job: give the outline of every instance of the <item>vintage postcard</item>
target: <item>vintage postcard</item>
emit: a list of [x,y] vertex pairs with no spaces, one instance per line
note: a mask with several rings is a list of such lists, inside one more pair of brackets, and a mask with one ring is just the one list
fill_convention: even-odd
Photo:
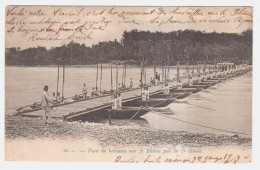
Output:
[[7,6],[5,12],[5,161],[75,161],[131,163],[220,163],[227,164],[250,163],[252,159],[252,70],[253,8],[246,6],[220,7],[210,6],[204,7],[160,6],[43,6]]

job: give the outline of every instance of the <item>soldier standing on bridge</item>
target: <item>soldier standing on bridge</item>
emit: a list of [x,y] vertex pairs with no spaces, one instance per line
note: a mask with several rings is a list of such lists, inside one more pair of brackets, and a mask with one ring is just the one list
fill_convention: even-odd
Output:
[[120,111],[122,107],[122,99],[120,91],[117,96],[117,107]]
[[117,110],[117,95],[115,94],[113,95],[112,96],[111,102],[112,106],[112,110]]
[[163,90],[163,93],[167,95],[169,95],[169,88],[168,83],[165,83]]
[[[43,116],[43,121],[45,125],[48,123],[51,123],[52,122],[52,118],[51,114],[52,110],[51,106],[54,102],[52,100],[49,96],[48,91],[48,87],[46,84],[43,89],[42,98],[42,107],[44,111]],[[48,121],[47,123],[46,117],[47,115],[48,119]]]
[[83,85],[83,94],[85,100],[87,97],[87,90],[85,82]]

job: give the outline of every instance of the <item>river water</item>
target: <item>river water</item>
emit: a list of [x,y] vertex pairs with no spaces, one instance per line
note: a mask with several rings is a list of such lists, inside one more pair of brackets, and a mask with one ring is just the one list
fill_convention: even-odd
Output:
[[[5,72],[5,84],[6,100],[5,104],[6,108],[10,108],[22,106],[30,104],[37,102],[41,100],[41,96],[44,85],[49,85],[49,94],[56,92],[57,80],[57,67],[6,67]],[[76,94],[83,94],[83,83],[86,83],[87,90],[90,95],[92,87],[96,86],[97,69],[92,66],[86,66],[84,67],[66,67],[65,72],[64,97],[70,97]],[[137,87],[139,85],[140,75],[140,68],[128,67],[126,73],[126,78],[125,82],[126,86],[130,86],[130,78],[132,78],[134,83],[134,87]],[[102,72],[101,89],[110,90],[111,88],[111,68],[107,67],[103,67]],[[147,68],[146,73],[147,76],[146,79],[148,83],[150,79],[154,74],[154,68]],[[62,86],[63,82],[62,78],[63,74],[62,72],[62,68],[60,68],[59,77],[59,91],[62,92]],[[123,68],[119,66],[118,71],[118,83],[122,83]],[[113,68],[113,88],[115,88],[116,82],[116,68]],[[174,77],[176,73],[176,67],[170,68],[170,77]],[[99,66],[97,87],[100,89],[100,83],[101,71]],[[161,67],[155,70],[162,75]],[[180,70],[180,74],[183,74],[186,70],[181,68]],[[6,113],[10,113],[8,110]]]
[[[246,74],[226,81],[211,87],[198,93],[190,95],[179,103],[173,103],[163,108],[156,109],[148,113],[141,118],[136,120],[127,121],[121,120],[111,120],[116,124],[122,124],[126,126],[144,127],[149,128],[156,129],[180,131],[185,131],[193,133],[209,133],[231,135],[237,134],[241,136],[251,137],[252,129],[252,73],[248,73]],[[107,124],[107,120],[102,122]],[[237,133],[230,133],[232,132],[239,132]]]
[[[164,108],[160,108],[150,112],[138,119],[129,121],[121,120],[113,120],[113,124],[123,124],[127,126],[142,127],[157,129],[192,132],[197,133],[203,133],[205,132],[221,134],[234,134],[227,132],[209,128],[214,128],[242,133],[251,134],[252,130],[252,72],[246,74],[211,87],[196,94],[191,95],[179,103],[173,103]],[[57,84],[57,67],[6,67],[5,72],[5,98],[6,114],[14,112],[10,108],[30,104],[36,101],[40,101],[43,85],[48,84],[50,93],[55,92]],[[96,68],[84,67],[68,67],[65,72],[65,77],[64,96],[67,97],[82,93],[83,83],[86,83],[89,93],[92,87],[96,86]],[[134,86],[138,86],[138,82],[140,78],[140,68],[128,68],[126,75],[126,85],[130,85],[130,78],[133,78]],[[110,67],[102,69],[102,77],[101,88],[108,90],[111,88],[111,76]],[[147,68],[147,82],[152,77],[154,72],[153,68]],[[123,69],[119,67],[118,76],[118,82],[122,83],[122,77]],[[176,72],[176,68],[170,68],[170,77],[175,77]],[[62,70],[60,70],[59,92],[62,88]],[[113,85],[115,88],[116,67],[113,70]],[[182,68],[179,72],[182,74],[186,71]],[[100,87],[100,69],[99,76],[98,87]],[[105,120],[100,123],[108,123]],[[162,74],[160,69],[156,70]]]

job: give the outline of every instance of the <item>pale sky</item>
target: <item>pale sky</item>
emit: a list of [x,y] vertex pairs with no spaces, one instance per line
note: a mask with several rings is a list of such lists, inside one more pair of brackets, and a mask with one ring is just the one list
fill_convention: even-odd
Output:
[[[19,47],[23,49],[31,47],[43,46],[49,48],[66,44],[73,40],[74,42],[83,43],[87,46],[103,41],[107,41],[116,39],[120,40],[124,31],[129,31],[134,29],[141,30],[148,30],[152,32],[158,31],[167,32],[189,29],[211,32],[216,31],[216,32],[239,33],[249,28],[252,28],[252,8],[248,7],[114,7],[81,7],[38,6],[10,6],[6,8],[6,35],[5,39],[6,44],[6,48],[13,47]],[[59,40],[50,41],[49,38],[54,39],[55,37]]]

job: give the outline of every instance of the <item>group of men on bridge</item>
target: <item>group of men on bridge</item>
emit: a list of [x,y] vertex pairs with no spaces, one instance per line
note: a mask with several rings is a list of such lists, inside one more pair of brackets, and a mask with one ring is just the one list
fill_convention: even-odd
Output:
[[[235,65],[232,63],[218,63],[216,67],[216,70],[215,68],[207,72],[203,69],[203,75],[199,74],[197,76],[197,82],[200,83],[210,78],[219,77],[226,75],[231,75],[229,74],[234,73],[248,69],[250,66]],[[52,118],[51,115],[52,105],[56,103],[64,102],[66,100],[63,96],[61,97],[59,92],[53,94],[54,99],[50,98],[48,94],[48,87],[46,84],[43,89],[42,97],[42,101],[41,104],[44,111],[43,118],[43,120],[45,124],[50,123]],[[120,88],[119,89],[119,90],[114,93],[111,98],[111,101],[112,109],[121,109],[122,107],[122,98],[120,90],[124,90]],[[141,85],[141,95],[142,101],[148,101],[150,97],[149,98],[150,94],[148,85]],[[156,72],[155,77],[151,79],[151,84],[158,85],[160,81],[160,76],[161,75]],[[169,83],[165,82],[162,90],[164,94],[169,94],[170,90]],[[93,87],[91,93],[91,97],[95,97],[101,95],[101,93],[98,89]],[[194,80],[194,76],[189,75],[188,76],[188,80],[189,86],[192,86]],[[85,82],[83,85],[83,96],[86,100],[87,96],[87,90]],[[180,78],[178,79],[177,80],[177,88],[180,89],[182,88],[182,83]],[[129,89],[133,89],[133,81],[131,77]],[[48,121],[47,121],[46,117],[48,117]],[[193,71],[191,74],[194,75]]]

